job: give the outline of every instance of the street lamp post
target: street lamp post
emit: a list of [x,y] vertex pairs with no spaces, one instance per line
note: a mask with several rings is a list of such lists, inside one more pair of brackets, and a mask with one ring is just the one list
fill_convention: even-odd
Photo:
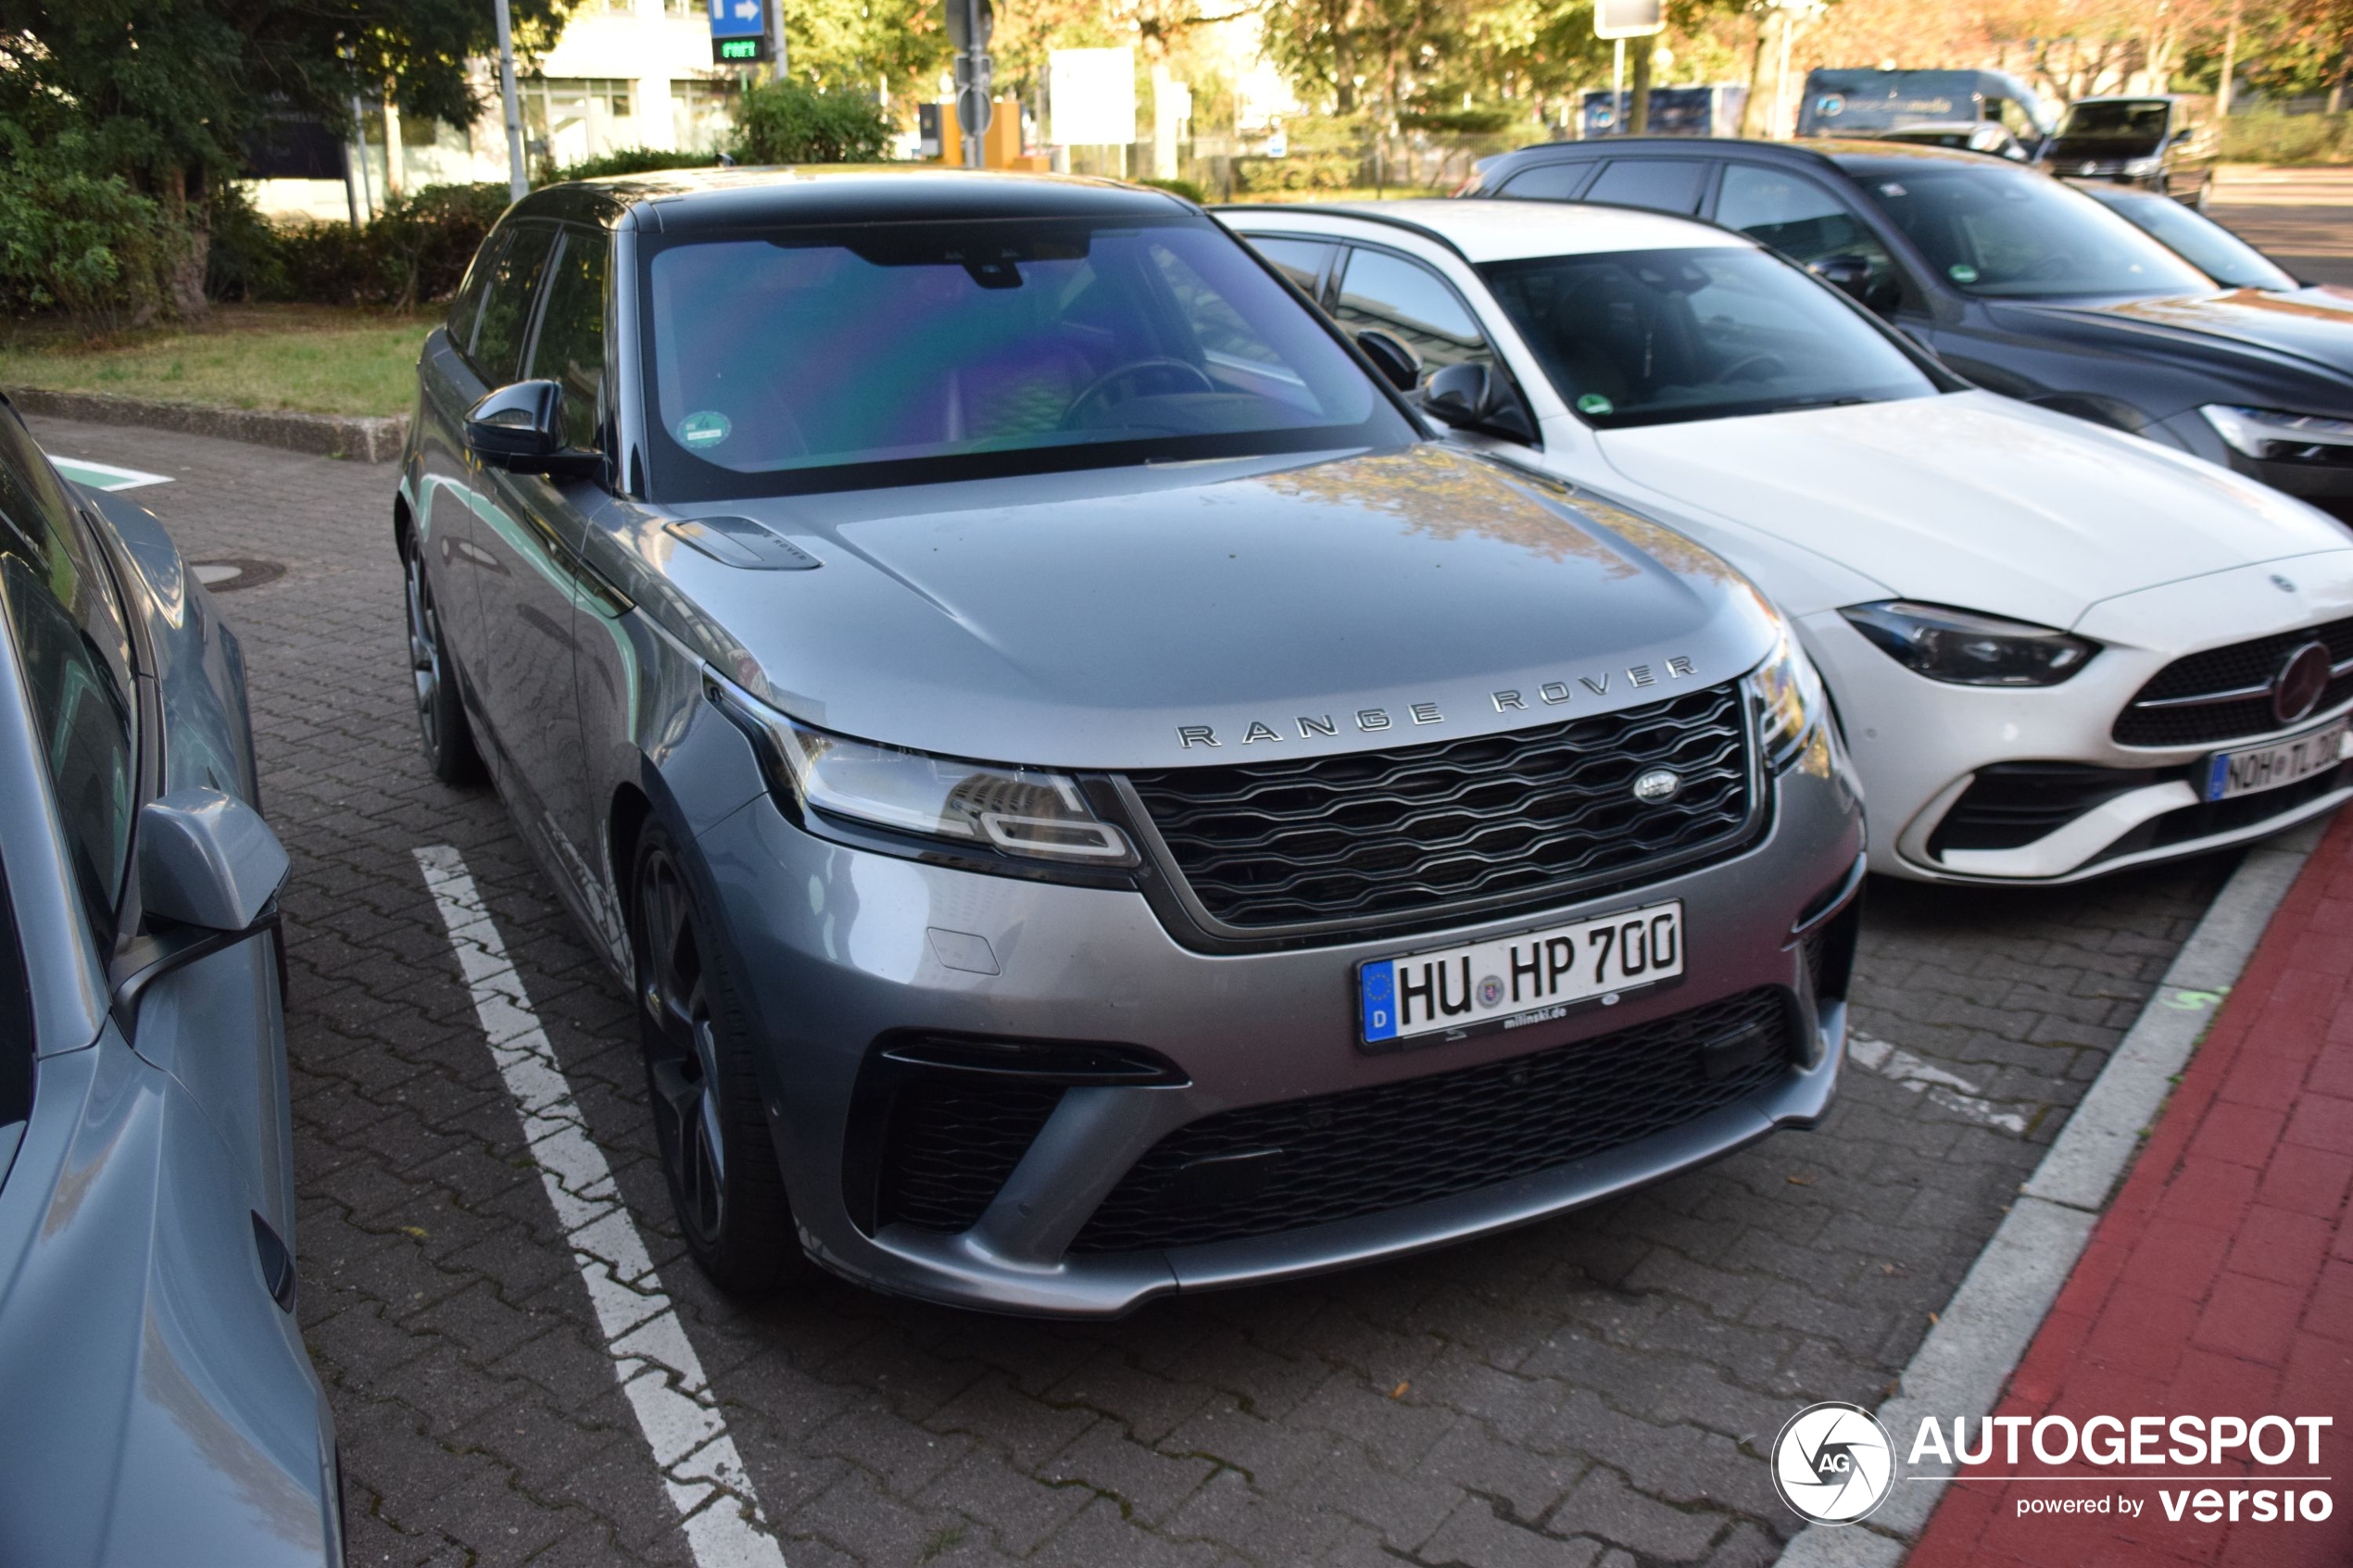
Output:
[[522,129],[515,74],[509,0],[495,0],[500,82],[509,153],[510,201],[519,201],[529,192],[529,184],[525,169]]

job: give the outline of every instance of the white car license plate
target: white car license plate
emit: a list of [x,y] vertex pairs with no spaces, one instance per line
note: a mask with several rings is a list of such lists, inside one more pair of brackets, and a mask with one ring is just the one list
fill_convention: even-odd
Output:
[[1685,965],[1680,899],[1608,916],[1483,942],[1365,962],[1359,966],[1361,1040],[1367,1048],[1393,1048],[1418,1036],[1442,1034],[1453,1037],[1539,1022],[1563,1016],[1573,1004],[1680,977]]
[[2342,761],[2349,721],[2341,718],[2320,731],[2267,746],[2215,754],[2209,759],[2203,795],[2206,801],[2218,801],[2293,784]]

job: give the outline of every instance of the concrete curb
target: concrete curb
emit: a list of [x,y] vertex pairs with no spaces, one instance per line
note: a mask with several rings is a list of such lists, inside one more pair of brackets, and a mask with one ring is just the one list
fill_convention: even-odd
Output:
[[[1898,1391],[1879,1409],[1881,1422],[1903,1449],[1922,1417],[1989,1416],[2066,1281],[2171,1089],[2327,825],[2318,821],[2251,848],[2169,968],[2164,980],[2097,1077],[1902,1374]],[[1954,1471],[1931,1461],[1906,1466],[1893,1496],[1860,1528],[1810,1524],[1793,1538],[1779,1561],[1780,1568],[1897,1568],[1924,1527]]]
[[220,437],[314,455],[383,463],[396,459],[405,445],[409,420],[404,416],[384,417],[327,415],[279,410],[245,410],[33,387],[8,387],[5,395],[21,412],[107,424],[132,426]]

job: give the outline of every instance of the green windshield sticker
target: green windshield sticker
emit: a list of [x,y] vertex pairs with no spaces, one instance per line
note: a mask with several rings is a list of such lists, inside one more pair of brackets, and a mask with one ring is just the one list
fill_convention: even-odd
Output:
[[727,439],[732,430],[732,422],[726,416],[717,411],[702,410],[688,414],[678,422],[675,433],[680,443],[691,449],[715,446]]
[[1978,270],[1972,266],[1965,263],[1955,263],[1948,268],[1948,274],[1955,282],[1965,284],[1971,283],[1978,281],[1980,274]]
[[1611,399],[1600,394],[1589,393],[1579,396],[1575,407],[1581,412],[1589,415],[1601,416],[1607,415],[1614,411],[1614,405]]

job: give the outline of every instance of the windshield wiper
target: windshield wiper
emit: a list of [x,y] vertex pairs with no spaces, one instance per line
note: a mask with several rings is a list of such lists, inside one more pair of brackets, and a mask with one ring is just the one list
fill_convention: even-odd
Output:
[[1763,411],[1768,413],[1806,409],[1853,406],[1873,403],[1879,399],[1858,395],[1836,395],[1797,399],[1769,406]]

